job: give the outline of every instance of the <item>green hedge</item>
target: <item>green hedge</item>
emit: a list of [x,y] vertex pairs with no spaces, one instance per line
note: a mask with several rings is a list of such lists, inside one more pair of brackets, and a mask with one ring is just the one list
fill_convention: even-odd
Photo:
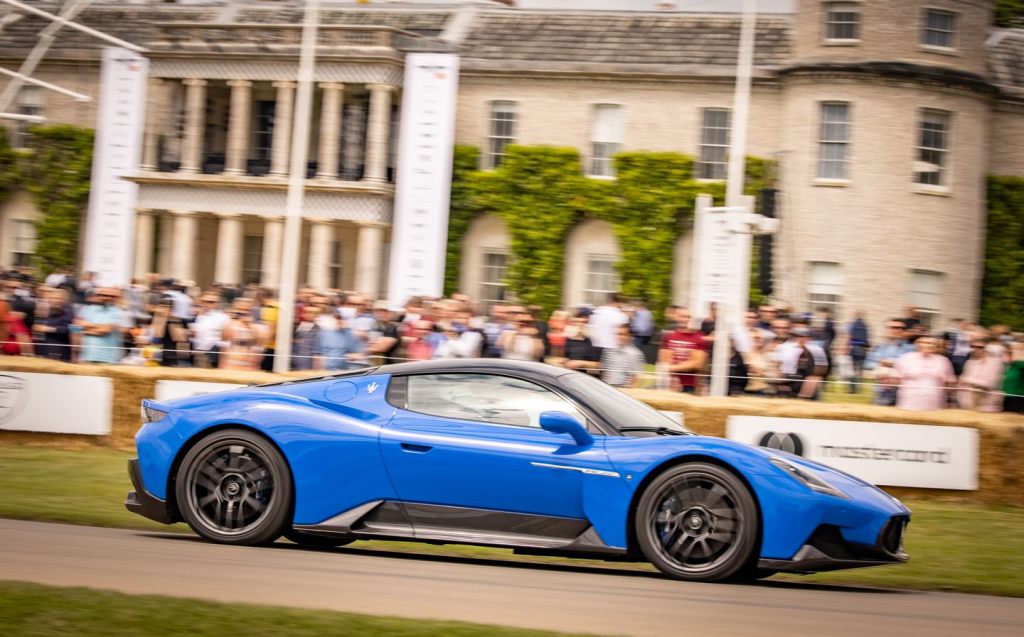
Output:
[[43,216],[36,224],[37,239],[35,253],[36,265],[45,273],[77,263],[79,233],[83,211],[88,201],[90,187],[94,136],[92,130],[68,125],[32,127],[28,150],[23,153],[8,148],[6,141],[0,142],[0,202],[15,189],[27,189]]
[[1024,330],[1024,178],[990,176],[988,182],[988,209],[984,275],[982,289],[981,323],[986,325],[1005,324],[1016,330]]
[[18,158],[16,153],[9,145],[7,139],[2,130],[0,130],[0,203],[3,203],[10,194],[17,186],[20,181],[20,175]]
[[994,15],[994,22],[996,26],[1012,28],[1024,28],[1024,0],[997,0]]
[[[603,219],[612,225],[622,253],[618,266],[624,295],[647,299],[657,316],[670,301],[675,242],[691,226],[696,196],[707,192],[720,204],[724,197],[724,183],[695,181],[691,156],[669,152],[623,152],[614,157],[616,179],[592,179],[582,175],[580,153],[574,148],[510,145],[500,167],[492,171],[477,171],[478,151],[473,147],[457,146],[455,150],[445,289],[450,293],[456,289],[463,239],[471,221],[480,214],[493,213],[502,218],[509,230],[512,255],[507,281],[511,292],[523,303],[542,305],[547,312],[562,306],[565,242],[572,228],[584,219]],[[770,184],[771,162],[749,157],[746,190],[751,195]]]

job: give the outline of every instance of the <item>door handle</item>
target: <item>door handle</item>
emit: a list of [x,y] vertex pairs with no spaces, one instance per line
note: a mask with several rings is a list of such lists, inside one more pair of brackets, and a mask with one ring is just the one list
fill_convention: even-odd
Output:
[[400,443],[401,448],[405,451],[413,453],[425,453],[432,450],[433,446],[408,443]]

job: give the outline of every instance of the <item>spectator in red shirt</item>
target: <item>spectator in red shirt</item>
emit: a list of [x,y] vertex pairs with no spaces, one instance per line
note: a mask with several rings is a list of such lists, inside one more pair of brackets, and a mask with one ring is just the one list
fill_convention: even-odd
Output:
[[690,327],[691,315],[687,308],[677,308],[675,315],[676,326],[674,330],[663,335],[659,352],[659,363],[665,365],[672,378],[672,389],[688,393],[696,393],[698,385],[698,374],[703,370],[708,358],[707,345],[701,333]]
[[[9,307],[5,299],[0,294],[0,346],[6,344],[9,338],[10,328]],[[2,288],[0,288],[0,292],[2,292]]]

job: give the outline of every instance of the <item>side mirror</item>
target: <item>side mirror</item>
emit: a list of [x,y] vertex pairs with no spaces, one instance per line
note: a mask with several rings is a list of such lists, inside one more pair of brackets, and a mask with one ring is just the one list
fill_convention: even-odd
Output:
[[539,421],[541,428],[549,432],[559,434],[569,434],[575,441],[577,445],[584,446],[592,444],[594,440],[592,436],[583,424],[573,416],[565,412],[557,411],[545,411],[540,414]]

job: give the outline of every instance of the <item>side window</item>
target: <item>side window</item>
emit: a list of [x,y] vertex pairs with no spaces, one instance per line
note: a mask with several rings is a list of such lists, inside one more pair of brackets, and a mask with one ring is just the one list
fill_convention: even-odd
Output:
[[515,426],[539,427],[539,415],[545,411],[561,411],[570,413],[586,424],[586,418],[575,406],[550,390],[534,383],[504,376],[481,374],[454,373],[409,376],[407,380],[407,410],[441,417]]

